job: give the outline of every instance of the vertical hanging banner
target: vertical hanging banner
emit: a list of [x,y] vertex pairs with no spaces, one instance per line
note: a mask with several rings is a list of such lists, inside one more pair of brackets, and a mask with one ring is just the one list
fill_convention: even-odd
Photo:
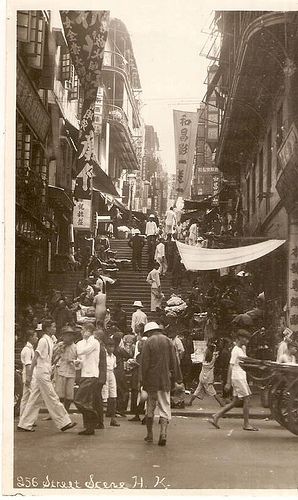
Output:
[[188,112],[173,110],[174,126],[175,147],[176,159],[176,190],[178,197],[190,198],[193,166],[198,123],[198,112]]
[[101,70],[103,60],[105,44],[107,39],[109,18],[109,11],[69,11],[60,11],[61,18],[67,43],[69,48],[70,55],[81,85],[81,89],[83,93],[83,100],[80,127],[78,151],[77,176],[75,190],[74,194],[77,199],[91,200],[93,168],[94,163],[98,163],[94,149],[94,111],[98,88],[100,84]]

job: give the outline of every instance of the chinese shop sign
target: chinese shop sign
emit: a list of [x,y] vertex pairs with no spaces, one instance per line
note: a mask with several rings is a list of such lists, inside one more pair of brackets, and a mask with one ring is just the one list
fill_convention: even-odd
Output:
[[187,112],[174,110],[174,128],[175,142],[176,164],[176,189],[177,195],[186,198],[190,197],[193,167],[198,121],[198,112]]
[[297,331],[298,329],[298,213],[291,214],[290,227],[289,250],[289,318],[289,325],[292,330]]
[[17,61],[17,79],[16,96],[17,106],[28,122],[39,139],[44,143],[47,135],[50,123],[50,117],[45,108],[39,96],[32,85],[19,61]]
[[[100,85],[101,71],[105,45],[108,33],[109,11],[75,11],[67,10],[60,12],[66,39],[69,47],[70,55],[82,88],[84,98],[82,106],[82,116],[80,124],[80,129],[78,151],[78,166],[77,175],[82,172],[83,180],[82,182],[84,193],[83,199],[90,199],[92,187],[89,182],[88,173],[93,167],[95,163],[98,163],[94,149],[94,115],[98,89]],[[81,197],[82,193],[81,185],[77,182],[75,192],[75,197]],[[89,190],[84,190],[87,185]]]
[[81,199],[79,199],[76,203],[74,207],[73,214],[73,223],[74,229],[79,230],[90,230],[91,226],[91,200]]

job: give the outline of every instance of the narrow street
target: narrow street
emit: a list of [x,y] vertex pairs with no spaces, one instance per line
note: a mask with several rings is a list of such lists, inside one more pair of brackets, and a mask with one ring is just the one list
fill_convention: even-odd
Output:
[[[242,431],[242,419],[222,419],[220,431],[212,428],[205,418],[174,417],[169,428],[168,444],[164,448],[157,446],[159,428],[156,420],[154,444],[150,445],[144,442],[145,427],[138,423],[128,422],[125,418],[120,419],[122,427],[98,430],[95,436],[84,438],[77,435],[77,428],[64,434],[56,430],[51,422],[39,421],[35,434],[15,433],[15,460],[14,487],[21,487],[29,477],[40,488],[63,488],[63,480],[68,486],[91,489],[110,487],[123,487],[137,489],[167,488],[172,489],[238,489],[297,489],[298,482],[297,463],[297,438],[273,421],[255,420],[260,430],[256,433]],[[80,415],[73,418],[81,425]]]

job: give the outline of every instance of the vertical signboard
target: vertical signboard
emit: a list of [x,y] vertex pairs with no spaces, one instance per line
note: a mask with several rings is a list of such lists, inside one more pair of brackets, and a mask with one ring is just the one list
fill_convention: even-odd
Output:
[[174,130],[175,142],[176,164],[176,189],[177,195],[187,199],[190,196],[194,157],[198,122],[198,112],[187,112],[174,110]]
[[[60,12],[65,35],[73,65],[78,76],[83,93],[83,100],[80,127],[78,150],[77,175],[77,180],[74,195],[82,204],[82,200],[89,200],[91,207],[92,187],[93,166],[98,163],[95,153],[94,146],[94,122],[95,104],[100,83],[102,65],[105,45],[108,33],[109,11],[86,11],[64,10]],[[91,229],[91,219],[87,228],[87,217],[83,227],[86,229]],[[77,227],[76,222],[80,221],[81,226],[81,218],[74,222],[74,227]],[[84,206],[89,206],[89,203],[84,203]]]

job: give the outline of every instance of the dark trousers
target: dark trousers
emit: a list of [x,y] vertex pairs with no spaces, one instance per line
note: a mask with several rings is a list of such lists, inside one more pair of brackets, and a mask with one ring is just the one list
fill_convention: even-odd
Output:
[[102,384],[96,384],[93,389],[91,394],[92,402],[92,410],[94,411],[90,411],[83,409],[81,410],[82,412],[84,427],[88,430],[94,430],[98,424],[103,424],[103,406],[101,394]]
[[117,372],[115,373],[117,385],[117,409],[120,413],[124,413],[127,409],[129,394],[128,386],[125,374],[117,374]]
[[152,235],[151,235],[147,237],[148,256],[148,269],[152,270],[154,262],[154,257],[156,245],[156,237]]
[[104,416],[103,409],[102,392],[103,384],[99,384],[99,387],[97,405],[98,423],[103,426],[104,424]]
[[141,270],[142,252],[142,251],[138,252],[133,252],[132,257],[132,267],[134,271],[137,270]]

